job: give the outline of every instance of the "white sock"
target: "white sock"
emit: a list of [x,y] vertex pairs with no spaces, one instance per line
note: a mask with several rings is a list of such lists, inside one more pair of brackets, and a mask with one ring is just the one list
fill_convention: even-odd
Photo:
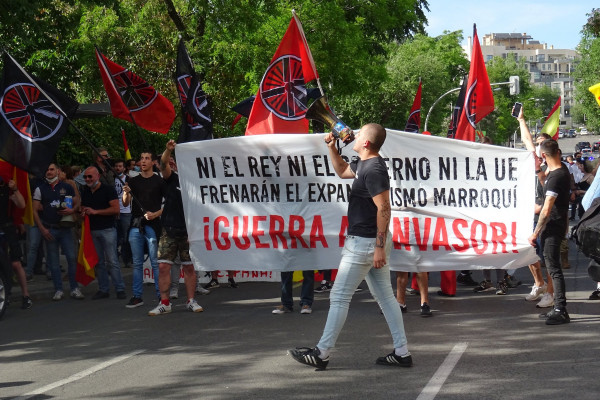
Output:
[[397,356],[404,357],[410,354],[408,350],[407,345],[406,344],[401,347],[397,348],[395,348],[395,355]]
[[323,349],[316,347],[319,349],[320,353],[319,358],[323,359],[327,359],[329,356],[329,349]]
[[323,285],[327,283],[327,281],[326,280],[322,280],[321,283]]

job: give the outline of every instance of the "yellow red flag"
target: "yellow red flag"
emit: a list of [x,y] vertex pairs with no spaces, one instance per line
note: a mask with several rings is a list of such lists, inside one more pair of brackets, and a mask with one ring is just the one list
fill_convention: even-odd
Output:
[[588,89],[594,96],[599,105],[600,105],[600,83],[599,83],[592,86]]
[[98,262],[98,256],[92,239],[89,221],[89,217],[85,215],[81,231],[82,231],[76,270],[76,280],[83,285],[86,286],[95,279],[94,267]]

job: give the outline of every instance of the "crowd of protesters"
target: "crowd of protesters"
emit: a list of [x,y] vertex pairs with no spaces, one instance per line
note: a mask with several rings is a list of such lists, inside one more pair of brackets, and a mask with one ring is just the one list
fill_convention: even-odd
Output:
[[[38,274],[53,283],[52,301],[60,301],[67,295],[76,300],[85,299],[76,278],[76,267],[80,241],[82,221],[87,215],[98,261],[94,268],[98,289],[91,299],[98,300],[110,297],[111,282],[118,299],[126,299],[128,291],[132,294],[125,307],[136,308],[143,305],[143,262],[147,253],[154,278],[155,295],[159,305],[150,311],[148,315],[159,315],[171,312],[171,300],[178,298],[179,278],[183,270],[188,309],[196,313],[203,310],[194,298],[194,293],[209,294],[209,290],[220,286],[214,271],[207,285],[200,285],[190,257],[176,163],[174,159],[175,143],[170,140],[161,156],[143,151],[139,160],[112,159],[105,147],[96,150],[88,167],[50,164],[43,178],[30,177],[34,225],[14,226],[10,215],[15,209],[25,207],[25,200],[12,180],[6,182],[0,178],[0,205],[7,212],[0,212],[0,223],[6,239],[14,283],[20,285],[23,310],[33,305],[26,285]],[[553,308],[541,316],[552,324],[568,322],[568,317],[562,270],[570,267],[568,257],[568,220],[577,220],[583,213],[582,199],[594,180],[599,164],[582,158],[580,153],[561,158],[558,143],[543,135],[532,138],[521,114],[519,118],[523,142],[528,150],[536,152],[536,228],[529,240],[537,249],[541,260],[529,266],[533,279],[533,287],[525,300],[538,301],[537,308]],[[471,271],[463,271],[455,278],[459,284],[475,286],[474,292],[495,291],[498,295],[521,284],[503,271],[498,271],[496,287],[492,284],[489,271],[483,274],[483,281],[473,280]],[[427,273],[419,273],[406,293],[421,295],[421,316],[432,317],[427,294]],[[282,304],[272,312],[278,314],[292,311],[291,283],[293,275],[289,272],[282,281]],[[396,299],[402,312],[406,312],[405,290],[409,275],[401,272],[397,277]],[[313,289],[302,286],[301,313],[309,315]],[[133,285],[129,291],[122,279],[121,268],[133,268]],[[317,293],[331,291],[333,284],[328,275],[316,288]],[[589,298],[600,301],[600,282]],[[228,271],[228,286],[236,288],[233,271]],[[64,255],[66,266],[60,264],[60,252]],[[62,281],[68,281],[69,289],[66,294]],[[313,284],[304,271],[304,280]],[[544,267],[548,270],[546,276],[541,272]]]

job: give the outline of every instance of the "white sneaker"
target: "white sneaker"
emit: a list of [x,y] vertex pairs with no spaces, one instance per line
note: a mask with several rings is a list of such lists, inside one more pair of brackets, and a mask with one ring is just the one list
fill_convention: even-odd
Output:
[[196,288],[195,293],[203,295],[208,295],[211,293],[210,290],[204,288],[202,285],[198,284]]
[[312,313],[312,309],[311,307],[307,305],[303,305],[300,312],[302,314],[310,314]]
[[154,316],[171,313],[171,304],[167,305],[160,303],[159,305],[150,311],[148,313],[149,316]]
[[52,299],[54,301],[59,301],[63,299],[64,295],[63,291],[59,290],[57,291],[56,291]]
[[540,303],[539,301],[536,305],[537,308],[548,308],[553,306],[554,304],[553,295],[548,294],[550,293],[545,293],[542,297]]
[[541,297],[547,290],[547,285],[545,282],[543,286],[533,286],[531,292],[524,298],[528,301],[534,301]]
[[172,299],[178,299],[178,287],[171,287],[169,296],[171,300]]
[[203,312],[203,308],[197,303],[195,299],[189,299],[186,305],[187,309],[188,309],[193,312]]
[[85,297],[82,293],[79,288],[76,288],[71,291],[70,296],[75,299],[79,299],[80,300],[85,298]]

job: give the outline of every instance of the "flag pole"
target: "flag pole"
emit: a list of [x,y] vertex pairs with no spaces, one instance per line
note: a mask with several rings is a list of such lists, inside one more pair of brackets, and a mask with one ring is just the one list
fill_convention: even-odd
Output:
[[[292,9],[292,16],[295,20],[303,41],[308,51],[308,52],[310,59],[311,65],[316,72],[316,68],[314,64],[314,60],[312,58],[312,54],[308,45],[303,29],[302,25],[296,13],[295,9]],[[316,78],[317,86],[320,92],[321,96],[325,95],[318,76],[315,72]]]
[[[58,111],[62,114],[65,119],[76,131],[92,149],[99,157],[103,158],[99,150],[84,134],[73,122],[66,113],[37,83],[21,66],[4,48],[3,51],[13,62],[17,67],[36,88],[43,94]],[[118,175],[111,165],[105,162],[105,166],[109,169],[117,176]],[[137,199],[132,196],[132,197],[144,212],[144,209]]]
[[[102,57],[99,57],[101,61],[107,76],[109,77],[112,84],[114,88],[116,93],[118,93],[120,98],[123,103],[125,103],[121,94],[117,89],[116,91],[116,85],[114,81],[111,73],[107,66],[106,66],[103,54],[99,49],[98,46],[95,46],[96,51],[102,55]],[[148,144],[145,140],[141,131],[133,116],[132,112],[127,107],[130,118],[132,122],[135,126],[145,148],[148,148]]]

